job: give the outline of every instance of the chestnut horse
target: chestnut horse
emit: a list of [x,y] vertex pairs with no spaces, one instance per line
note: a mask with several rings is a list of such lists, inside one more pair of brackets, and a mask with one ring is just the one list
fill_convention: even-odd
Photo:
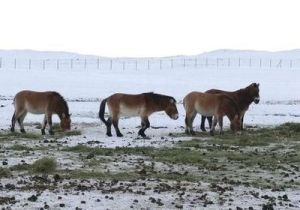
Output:
[[210,131],[210,135],[214,135],[215,126],[218,122],[220,129],[220,134],[224,133],[223,132],[223,116],[225,115],[229,118],[230,122],[230,127],[234,132],[240,128],[240,112],[239,108],[232,98],[226,95],[222,94],[214,94],[198,92],[193,91],[184,97],[183,104],[186,111],[186,116],[185,120],[186,128],[185,133],[194,135],[195,133],[193,130],[193,122],[198,112],[202,115],[209,116],[214,116],[214,121]]
[[[118,138],[123,136],[119,129],[118,124],[119,118],[122,116],[139,116],[141,119],[141,128],[137,133],[143,137],[146,137],[145,130],[150,127],[150,123],[148,118],[152,113],[160,111],[164,111],[169,117],[175,120],[178,119],[178,111],[176,105],[176,100],[172,97],[151,92],[134,95],[119,93],[114,94],[105,99],[101,103],[99,113],[99,117],[104,124],[106,125],[107,129],[106,136],[112,136],[111,129],[112,123],[115,129]],[[106,121],[104,117],[105,108],[106,102],[109,110],[109,117]]]
[[[260,100],[259,91],[259,84],[257,83],[253,83],[251,84],[245,88],[237,90],[232,92],[215,89],[211,89],[206,91],[205,93],[217,94],[220,93],[225,94],[229,96],[236,102],[239,107],[241,111],[241,129],[243,129],[243,122],[245,113],[248,109],[250,104],[253,102],[256,104],[258,104]],[[201,122],[201,130],[205,132],[205,119],[207,118],[209,123],[209,127],[211,128],[212,122],[212,118],[213,117],[209,116],[202,115]]]
[[50,91],[44,92],[38,92],[25,90],[16,94],[14,99],[14,103],[15,111],[12,118],[11,131],[14,132],[15,128],[15,124],[17,120],[20,127],[21,132],[25,133],[23,122],[25,117],[28,112],[34,114],[45,114],[43,123],[41,131],[44,136],[45,132],[45,128],[48,122],[49,126],[49,132],[52,136],[54,134],[52,126],[52,114],[57,114],[60,119],[60,125],[63,130],[70,130],[70,126],[71,122],[70,118],[69,109],[67,103],[64,99],[59,93]]

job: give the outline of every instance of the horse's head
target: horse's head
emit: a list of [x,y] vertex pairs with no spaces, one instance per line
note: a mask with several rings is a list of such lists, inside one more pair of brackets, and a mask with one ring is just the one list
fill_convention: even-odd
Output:
[[259,91],[259,83],[252,83],[249,87],[248,86],[249,94],[251,97],[252,101],[256,104],[258,104],[260,100]]
[[175,99],[171,97],[171,98],[168,99],[166,108],[165,109],[166,114],[171,118],[175,120],[178,119],[179,116],[178,111],[176,105],[176,101]]
[[70,116],[72,115],[63,113],[61,117],[61,120],[60,125],[62,130],[70,130],[71,128],[71,121]]
[[238,114],[237,113],[231,121],[230,126],[230,127],[233,132],[235,132],[241,129],[241,122],[240,118]]

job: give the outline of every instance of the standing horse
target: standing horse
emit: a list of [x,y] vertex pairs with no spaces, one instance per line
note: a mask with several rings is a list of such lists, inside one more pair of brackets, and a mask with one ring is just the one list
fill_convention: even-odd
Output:
[[240,112],[239,108],[232,98],[226,95],[222,94],[213,94],[198,92],[193,91],[184,97],[183,104],[186,111],[186,116],[185,120],[186,128],[185,133],[195,135],[195,133],[193,130],[193,122],[198,112],[202,115],[209,116],[214,116],[214,121],[210,131],[210,135],[214,135],[215,126],[218,122],[220,129],[220,134],[224,133],[223,132],[223,116],[225,115],[229,118],[230,122],[230,127],[234,132],[240,128],[240,119],[239,121]]
[[60,119],[60,125],[63,130],[70,130],[70,126],[71,122],[70,118],[69,109],[67,103],[64,99],[59,93],[50,91],[44,92],[38,92],[25,90],[16,94],[14,99],[14,103],[15,111],[12,118],[11,131],[14,132],[15,128],[15,124],[17,120],[20,127],[21,132],[25,133],[23,122],[25,117],[28,112],[34,114],[45,114],[43,124],[41,131],[44,136],[45,132],[45,128],[48,122],[49,126],[49,132],[52,136],[54,134],[52,126],[52,114],[57,114]]
[[[137,133],[143,137],[146,137],[145,130],[150,127],[150,123],[148,118],[152,113],[160,111],[164,111],[169,117],[175,120],[178,119],[178,113],[176,105],[176,100],[172,97],[151,92],[145,93],[134,95],[118,93],[112,95],[102,101],[100,107],[99,113],[99,117],[104,124],[106,125],[107,129],[106,136],[112,136],[111,129],[112,123],[115,129],[118,138],[123,136],[119,129],[118,124],[119,118],[122,116],[139,116],[141,119],[141,124],[142,128]],[[109,110],[109,117],[106,121],[104,117],[105,108],[106,102]]]
[[[253,83],[251,84],[245,88],[237,90],[232,92],[215,89],[211,89],[206,91],[205,93],[218,94],[220,93],[225,94],[229,96],[236,102],[239,107],[241,111],[241,129],[243,129],[243,122],[245,113],[248,109],[251,103],[253,102],[256,104],[258,104],[260,100],[259,91],[259,84],[257,83]],[[201,130],[205,132],[205,119],[207,118],[209,123],[209,127],[211,128],[212,122],[212,118],[213,117],[209,116],[202,115],[201,120]]]

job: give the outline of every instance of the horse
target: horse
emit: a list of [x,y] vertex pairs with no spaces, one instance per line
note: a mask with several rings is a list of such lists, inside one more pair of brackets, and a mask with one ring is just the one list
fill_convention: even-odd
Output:
[[[134,95],[130,94],[118,93],[112,95],[102,101],[100,107],[99,113],[99,117],[106,126],[107,130],[106,135],[110,137],[112,136],[111,129],[111,125],[113,125],[115,129],[117,137],[122,137],[123,135],[120,131],[118,125],[119,119],[121,116],[125,116],[129,117],[134,116],[139,116],[141,119],[141,128],[137,134],[145,138],[145,130],[150,127],[150,123],[148,118],[152,113],[160,111],[164,111],[170,118],[175,120],[179,118],[178,111],[176,105],[176,101],[173,97],[165,95],[158,94],[151,92],[139,94]],[[107,102],[109,113],[109,117],[106,121],[104,117],[105,108]]]
[[228,96],[224,94],[215,94],[205,93],[193,91],[188,94],[184,97],[183,103],[186,113],[185,123],[186,127],[185,132],[188,134],[195,135],[195,132],[193,130],[193,122],[198,112],[202,115],[209,116],[214,116],[214,121],[210,131],[210,135],[214,135],[215,126],[218,122],[220,129],[220,134],[223,134],[223,116],[227,116],[230,121],[230,127],[233,132],[239,130],[240,126],[240,110],[238,106],[233,99]]
[[[231,92],[222,90],[214,89],[207,90],[205,93],[218,94],[220,93],[225,94],[229,96],[236,102],[239,107],[241,111],[241,130],[243,130],[243,124],[245,112],[247,111],[251,103],[253,102],[256,104],[258,104],[260,100],[259,91],[259,83],[253,83],[248,86],[244,88]],[[209,116],[202,115],[201,120],[201,126],[200,126],[202,131],[206,131],[205,126],[205,119],[207,118],[209,123],[209,127],[211,128],[212,122],[212,118],[213,117]]]
[[45,129],[48,122],[49,126],[49,134],[52,135],[54,134],[52,126],[52,114],[57,114],[60,119],[60,127],[64,130],[70,130],[71,122],[68,105],[64,98],[60,94],[56,92],[51,91],[43,92],[37,92],[28,90],[24,90],[19,92],[15,95],[13,104],[15,109],[11,122],[11,131],[14,132],[15,130],[15,126],[16,120],[20,127],[21,133],[25,133],[23,122],[25,117],[28,112],[34,114],[45,114],[42,127],[41,129],[42,135],[45,135]]

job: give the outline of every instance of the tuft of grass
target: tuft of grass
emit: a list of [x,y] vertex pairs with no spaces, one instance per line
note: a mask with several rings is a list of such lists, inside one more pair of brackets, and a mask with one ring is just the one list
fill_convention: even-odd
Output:
[[287,122],[289,123],[285,123],[276,127],[275,129],[284,130],[292,131],[298,133],[300,132],[300,123],[295,123]]
[[10,175],[12,175],[10,170],[9,169],[0,167],[0,178],[7,178],[12,176]]
[[18,139],[41,139],[41,136],[37,134],[29,133],[27,133],[23,134],[25,133],[13,132],[9,132],[7,133],[0,133],[0,141],[8,141]]
[[19,151],[29,151],[33,150],[33,149],[24,145],[16,144],[7,149]]
[[43,173],[48,174],[52,173],[56,170],[57,164],[56,160],[52,158],[49,158],[45,157],[43,158],[38,160],[34,162],[31,166],[31,168],[32,172],[37,173]]

